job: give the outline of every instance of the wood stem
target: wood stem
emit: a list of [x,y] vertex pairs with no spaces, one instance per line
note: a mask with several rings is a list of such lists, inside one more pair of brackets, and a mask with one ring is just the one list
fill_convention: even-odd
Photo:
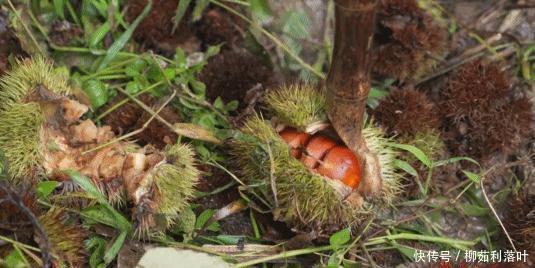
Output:
[[371,85],[370,73],[372,56],[371,52],[374,29],[377,0],[335,0],[335,32],[333,60],[327,80],[327,110],[328,116],[335,129],[348,147],[356,151],[357,146],[362,145],[361,130],[363,125],[366,102]]

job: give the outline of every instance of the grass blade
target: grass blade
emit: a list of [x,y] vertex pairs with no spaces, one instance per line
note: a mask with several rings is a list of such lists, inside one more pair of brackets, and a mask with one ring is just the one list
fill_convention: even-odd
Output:
[[97,71],[99,71],[106,67],[117,55],[120,52],[131,37],[134,31],[143,19],[147,16],[150,11],[152,7],[152,1],[149,1],[148,5],[144,9],[142,12],[127,29],[112,45],[108,50],[104,58],[98,67]]

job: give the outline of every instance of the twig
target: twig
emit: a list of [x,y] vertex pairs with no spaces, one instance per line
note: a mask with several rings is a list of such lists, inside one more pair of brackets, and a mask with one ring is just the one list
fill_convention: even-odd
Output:
[[163,109],[176,95],[176,91],[174,91],[171,95],[157,111],[153,113],[151,117],[144,123],[142,127],[136,130],[117,138],[113,140],[82,152],[82,155],[101,149],[115,143],[125,139],[129,138],[138,134],[144,131]]
[[[97,121],[103,118],[112,112],[128,102],[131,99],[127,98],[120,101],[110,108],[99,115],[96,119]],[[134,94],[133,97],[136,97],[155,88],[156,87],[163,84],[164,82],[165,81],[160,81],[156,83],[155,83],[144,89]]]
[[484,186],[484,180],[488,177],[484,175],[483,175],[480,180],[480,186],[484,197],[486,202],[491,210],[496,219],[500,225],[507,238],[513,249],[516,253],[517,250],[512,239],[509,234],[507,230],[489,199]]

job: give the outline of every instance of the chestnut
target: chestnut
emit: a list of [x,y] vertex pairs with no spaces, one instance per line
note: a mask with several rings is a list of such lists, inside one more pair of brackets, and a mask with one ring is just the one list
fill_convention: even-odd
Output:
[[303,149],[310,138],[310,135],[304,132],[301,132],[295,129],[291,128],[284,128],[286,129],[282,130],[279,134],[284,141],[290,146],[291,150],[291,155],[297,159],[301,158],[302,152]]
[[341,146],[336,146],[327,152],[321,164],[317,169],[317,172],[322,175],[329,178],[342,181],[346,185],[354,189],[358,187],[359,181],[360,183],[361,171],[360,164],[358,159],[351,150],[345,147]]
[[331,139],[323,135],[315,135],[309,141],[305,148],[305,153],[300,160],[306,166],[313,169],[317,167],[319,163],[318,159],[319,160],[323,159],[327,152],[338,144]]

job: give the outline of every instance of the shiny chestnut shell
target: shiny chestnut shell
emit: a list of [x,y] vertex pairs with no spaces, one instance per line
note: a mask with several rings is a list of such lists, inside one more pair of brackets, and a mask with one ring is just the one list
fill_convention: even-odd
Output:
[[305,153],[300,159],[302,163],[309,168],[313,169],[317,167],[321,161],[328,151],[338,145],[333,140],[323,135],[315,135],[310,139],[305,148]]
[[301,132],[295,129],[291,128],[287,128],[283,130],[279,133],[279,134],[284,141],[290,146],[291,150],[291,155],[296,158],[301,158],[302,152],[302,150],[307,142],[310,138],[310,135],[304,132]]
[[336,146],[327,152],[321,164],[317,169],[318,173],[329,178],[342,181],[346,185],[354,189],[357,187],[360,181],[361,174],[361,170],[359,161],[352,151],[345,147],[341,146]]

